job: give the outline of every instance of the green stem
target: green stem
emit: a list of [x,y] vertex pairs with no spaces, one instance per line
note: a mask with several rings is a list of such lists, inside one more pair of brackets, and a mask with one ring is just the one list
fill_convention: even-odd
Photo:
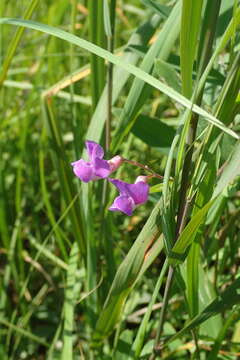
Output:
[[161,345],[160,340],[163,330],[164,322],[168,304],[172,281],[174,276],[175,270],[176,269],[171,266],[170,265],[168,272],[167,280],[165,290],[164,292],[163,303],[161,310],[159,324],[157,331],[157,334],[155,339],[154,350],[153,354],[150,356],[149,360],[154,360],[156,356],[161,350]]

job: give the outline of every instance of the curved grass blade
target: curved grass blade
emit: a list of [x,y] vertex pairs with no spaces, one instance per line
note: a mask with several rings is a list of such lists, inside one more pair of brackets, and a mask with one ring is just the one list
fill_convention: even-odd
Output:
[[87,41],[69,33],[60,29],[44,24],[33,21],[21,20],[10,18],[0,18],[0,24],[9,24],[18,26],[22,26],[28,28],[36,30],[55,36],[59,38],[82,48],[109,61],[118,66],[122,67],[133,75],[159,90],[180,104],[196,113],[201,116],[202,116],[209,122],[218,127],[225,132],[230,135],[238,139],[240,138],[235,132],[228,128],[212,115],[197,105],[193,105],[191,101],[160,81],[155,78],[144,71],[131,64],[123,62],[120,58],[105,50]]

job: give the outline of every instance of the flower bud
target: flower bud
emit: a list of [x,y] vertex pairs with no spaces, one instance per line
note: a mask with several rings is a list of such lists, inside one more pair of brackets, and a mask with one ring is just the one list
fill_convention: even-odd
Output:
[[123,161],[123,158],[119,155],[117,155],[112,158],[113,159],[108,160],[108,163],[110,167],[110,171],[113,172],[117,170],[119,168]]
[[138,176],[135,181],[135,183],[142,182],[147,183],[148,180],[148,176]]

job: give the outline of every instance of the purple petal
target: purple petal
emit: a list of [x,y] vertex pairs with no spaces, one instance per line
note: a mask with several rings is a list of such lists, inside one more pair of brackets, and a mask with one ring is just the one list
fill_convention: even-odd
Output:
[[102,159],[104,155],[104,151],[102,147],[100,145],[93,141],[86,141],[85,143],[87,150],[87,151],[89,158],[90,161],[94,160],[96,157]]
[[73,166],[73,170],[74,174],[84,182],[88,182],[93,179],[94,179],[94,172],[92,164],[89,162],[87,162],[82,159],[79,160],[72,163],[70,164]]
[[149,186],[148,184],[142,181],[139,182],[134,184],[127,184],[126,187],[129,195],[133,198],[134,202],[136,205],[145,203],[148,200]]
[[124,194],[127,195],[126,184],[128,185],[127,183],[120,180],[116,179],[109,178],[109,181],[114,184],[117,188],[119,190],[120,194]]
[[111,211],[120,211],[129,216],[131,216],[134,209],[135,208],[133,199],[130,197],[124,195],[120,195],[115,199],[113,203],[109,209]]
[[135,204],[141,204],[147,201],[148,197],[149,189],[149,185],[146,183],[142,181],[132,184],[127,183],[120,180],[114,179],[109,179],[109,181],[113,183],[118,189],[120,191],[120,195],[125,195],[131,197],[134,201]]
[[96,157],[93,161],[93,167],[95,175],[101,178],[105,178],[108,177],[111,171],[110,172],[110,167],[108,161],[97,158]]

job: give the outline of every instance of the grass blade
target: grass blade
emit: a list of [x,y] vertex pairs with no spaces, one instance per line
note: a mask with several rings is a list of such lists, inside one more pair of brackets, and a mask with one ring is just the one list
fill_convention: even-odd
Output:
[[183,0],[182,11],[181,27],[180,38],[180,51],[181,65],[182,87],[182,92],[186,97],[190,98],[192,94],[192,76],[194,60],[197,53],[198,38],[201,20],[201,14],[202,10],[203,0],[193,1],[195,0]]
[[63,345],[62,356],[62,360],[66,359],[71,360],[73,359],[73,341],[74,319],[74,309],[76,301],[75,287],[76,281],[76,273],[79,256],[79,252],[77,242],[75,242],[72,247],[70,254],[68,269],[67,274],[67,279],[65,293],[64,312]]
[[[7,76],[8,71],[17,48],[19,44],[24,31],[24,27],[20,27],[16,32],[15,36],[12,39],[9,45],[8,50],[6,57],[2,66],[2,72],[0,78],[0,88]],[[32,0],[30,3],[23,16],[24,19],[29,19],[32,15],[38,4],[39,0]]]

